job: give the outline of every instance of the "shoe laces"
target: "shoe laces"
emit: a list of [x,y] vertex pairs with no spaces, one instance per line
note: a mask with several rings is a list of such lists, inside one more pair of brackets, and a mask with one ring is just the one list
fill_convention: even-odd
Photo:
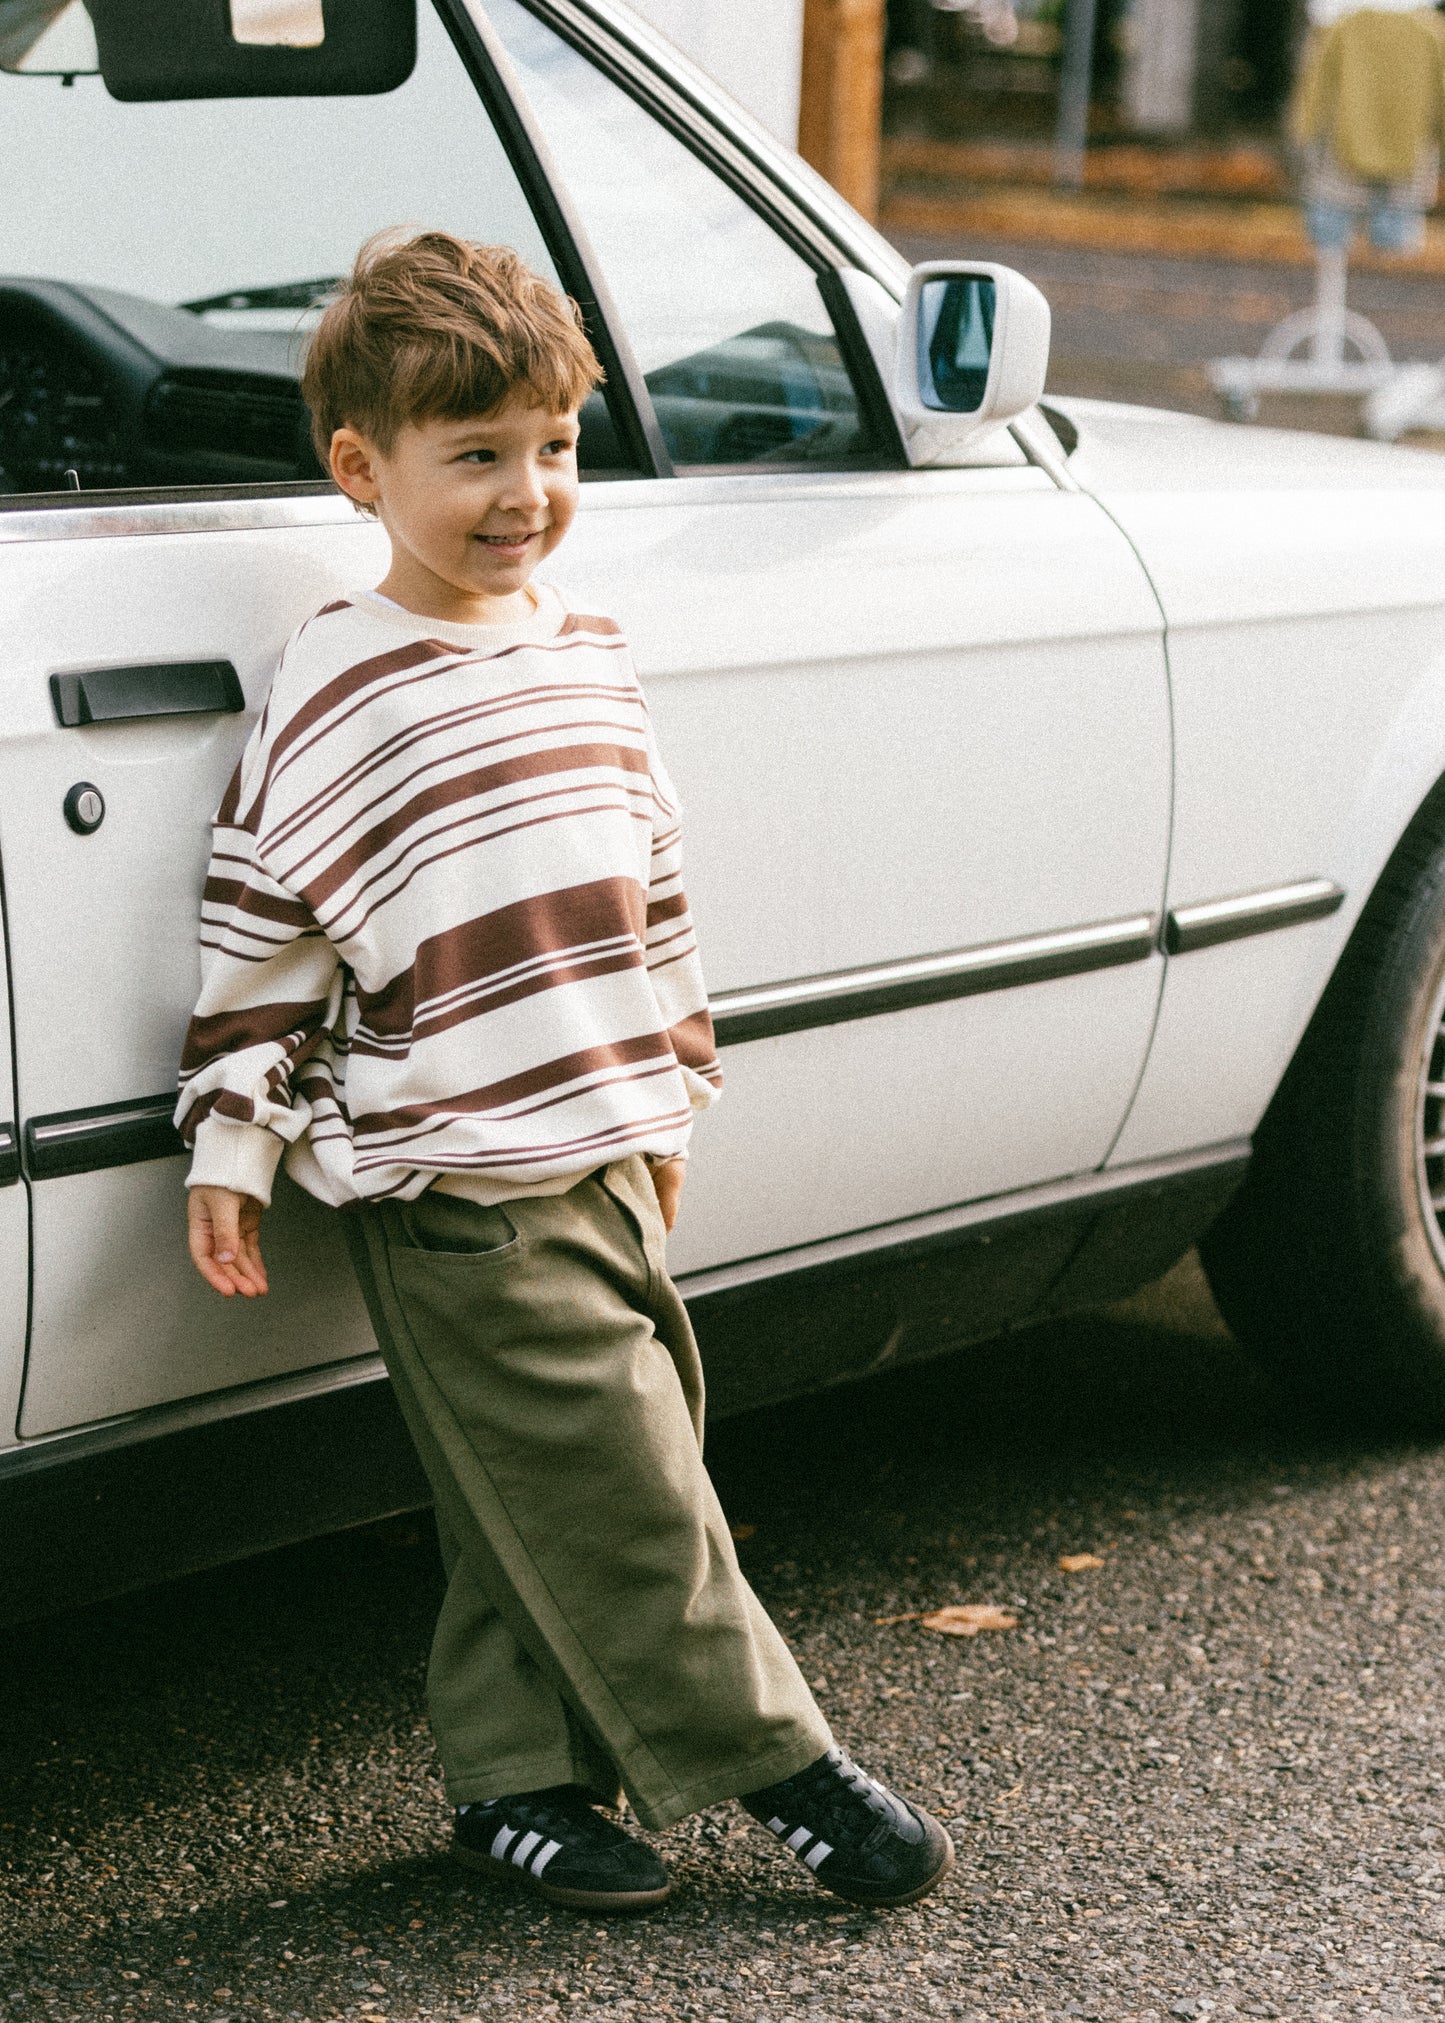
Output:
[[858,1767],[836,1744],[816,1763],[786,1782],[780,1790],[796,1795],[807,1812],[808,1824],[836,1845],[862,1851],[886,1836],[904,1831],[912,1818],[903,1802]]

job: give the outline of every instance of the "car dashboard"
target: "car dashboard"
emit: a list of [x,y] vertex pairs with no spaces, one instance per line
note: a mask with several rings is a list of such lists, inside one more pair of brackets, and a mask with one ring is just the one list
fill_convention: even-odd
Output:
[[297,382],[297,338],[287,331],[216,328],[196,313],[105,290],[48,281],[0,278],[0,493],[29,494],[66,490],[319,480],[323,475],[310,442],[309,419]]

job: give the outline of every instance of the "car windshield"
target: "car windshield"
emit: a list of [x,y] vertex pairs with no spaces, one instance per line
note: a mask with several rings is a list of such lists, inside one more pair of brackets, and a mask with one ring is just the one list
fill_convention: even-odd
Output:
[[[106,288],[171,306],[205,304],[203,315],[298,320],[317,299],[309,291],[347,270],[361,240],[383,226],[426,224],[513,246],[541,273],[553,273],[551,260],[474,88],[433,9],[419,8],[417,65],[407,84],[384,96],[123,103],[110,98],[99,76],[0,75],[0,278],[22,277]],[[17,4],[41,13],[41,0],[10,0],[0,25],[18,27]]]

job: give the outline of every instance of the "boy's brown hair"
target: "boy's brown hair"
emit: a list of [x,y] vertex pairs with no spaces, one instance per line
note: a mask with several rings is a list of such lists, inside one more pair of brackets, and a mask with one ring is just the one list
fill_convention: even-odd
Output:
[[311,411],[313,440],[323,468],[328,466],[332,436],[339,427],[352,426],[387,453],[401,427],[433,418],[462,419],[489,413],[514,393],[525,392],[540,408],[561,414],[575,412],[604,376],[574,304],[507,248],[479,245],[438,230],[407,237],[385,230],[362,245],[351,274],[328,305],[309,343],[300,389]]

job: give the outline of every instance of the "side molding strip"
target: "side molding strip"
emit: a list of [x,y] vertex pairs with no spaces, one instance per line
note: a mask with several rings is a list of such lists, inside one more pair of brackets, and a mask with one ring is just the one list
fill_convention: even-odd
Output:
[[177,1098],[170,1095],[106,1106],[91,1110],[59,1113],[26,1121],[24,1128],[26,1164],[31,1177],[37,1181],[181,1154],[185,1148],[171,1121]]
[[1168,911],[1163,942],[1168,954],[1181,954],[1328,916],[1339,910],[1347,894],[1330,879],[1315,878]]
[[21,1176],[19,1146],[13,1125],[9,1123],[0,1124],[0,1187],[16,1184]]
[[720,993],[710,1001],[717,1044],[723,1046],[882,1014],[907,1008],[1072,975],[1146,959],[1156,948],[1156,921],[1152,915],[1143,914],[1078,928],[964,948],[939,954]]
[[[945,1244],[962,1232],[1005,1226],[1087,1203],[1104,1209],[1135,1194],[1209,1171],[1245,1170],[1251,1142],[1238,1140],[1175,1156],[1090,1173],[926,1214],[680,1277],[677,1286],[691,1300],[807,1270]],[[0,1451],[0,1483],[159,1435],[207,1425],[359,1385],[386,1384],[382,1358],[373,1354],[203,1395],[92,1424],[47,1434]]]

